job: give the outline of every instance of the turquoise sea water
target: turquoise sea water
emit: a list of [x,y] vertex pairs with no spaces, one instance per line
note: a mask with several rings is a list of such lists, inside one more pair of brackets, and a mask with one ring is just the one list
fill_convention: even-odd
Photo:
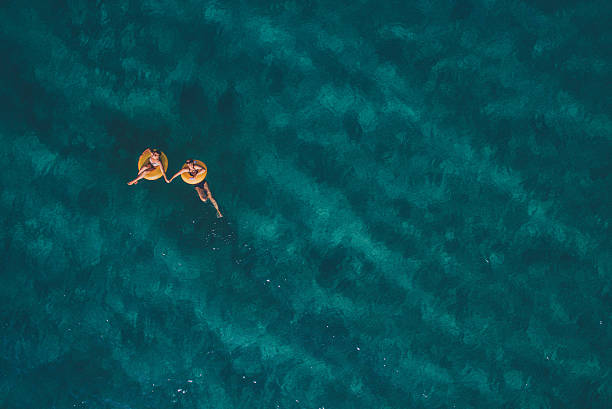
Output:
[[[612,404],[612,210],[612,2],[469,0],[443,1],[69,1],[2,2],[0,6],[0,187],[0,408],[609,408]],[[225,216],[222,220],[182,180],[125,184],[136,175],[138,155],[148,146],[166,152],[172,174],[191,156],[207,162],[209,185]]]

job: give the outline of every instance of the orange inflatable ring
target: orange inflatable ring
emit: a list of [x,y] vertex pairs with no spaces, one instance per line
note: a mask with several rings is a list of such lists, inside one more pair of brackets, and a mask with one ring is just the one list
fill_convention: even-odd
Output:
[[[145,177],[145,179],[150,180],[156,180],[162,177],[162,173],[160,168],[156,167],[153,171],[149,172]],[[146,162],[147,162],[151,155],[150,151],[146,151],[139,157],[138,166],[139,171]],[[160,158],[164,171],[166,171],[168,167],[168,159],[164,152],[160,152]]]
[[[184,182],[194,185],[199,183],[203,181],[205,178],[207,174],[207,168],[205,164],[201,161],[199,160],[195,160],[194,163],[204,168],[204,171],[195,177],[196,178],[191,177],[189,173],[187,172],[181,174],[181,178],[182,178]],[[183,169],[187,168],[188,167],[188,163],[185,163],[182,168]]]

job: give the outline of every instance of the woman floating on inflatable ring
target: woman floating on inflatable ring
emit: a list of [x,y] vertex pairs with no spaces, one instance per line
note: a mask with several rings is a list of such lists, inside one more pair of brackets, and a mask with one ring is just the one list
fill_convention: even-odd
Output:
[[137,177],[133,180],[127,183],[129,185],[137,184],[140,179],[144,178],[150,180],[156,180],[163,176],[167,183],[169,183],[165,171],[168,165],[168,159],[164,153],[154,149],[147,148],[140,156],[138,164],[139,171]]
[[194,187],[199,197],[202,202],[210,201],[216,209],[218,218],[223,217],[220,211],[217,203],[213,197],[209,188],[208,184],[205,180],[207,169],[205,164],[198,160],[193,160],[191,159],[186,161],[186,162],[180,171],[175,174],[168,182],[169,183],[180,174],[184,182],[194,185]]

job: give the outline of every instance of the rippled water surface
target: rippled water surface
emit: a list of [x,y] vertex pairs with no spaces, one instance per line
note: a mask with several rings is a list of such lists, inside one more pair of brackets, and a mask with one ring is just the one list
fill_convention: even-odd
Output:
[[[612,400],[612,210],[612,4],[608,1],[367,1],[101,1],[70,0],[53,2],[4,2],[0,7],[0,222],[0,408],[607,408]],[[136,174],[138,156],[148,146],[165,151],[172,174],[190,157],[206,161],[210,187],[225,216],[221,220],[180,178],[168,186],[163,180],[126,185]]]

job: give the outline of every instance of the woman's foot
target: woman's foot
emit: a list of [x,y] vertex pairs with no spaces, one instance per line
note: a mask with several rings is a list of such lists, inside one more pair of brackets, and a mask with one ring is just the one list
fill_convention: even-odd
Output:
[[217,218],[221,218],[224,216],[219,212],[217,212]]
[[136,180],[134,180],[126,183],[129,185],[134,185],[138,183],[138,181]]

